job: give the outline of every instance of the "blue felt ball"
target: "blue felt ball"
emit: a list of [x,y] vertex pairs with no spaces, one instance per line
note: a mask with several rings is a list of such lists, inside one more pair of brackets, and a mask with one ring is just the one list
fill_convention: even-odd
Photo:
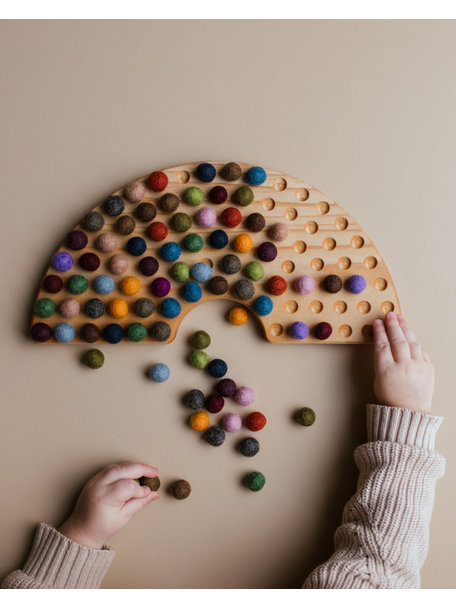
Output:
[[73,326],[66,322],[64,322],[57,325],[54,329],[54,336],[57,341],[61,343],[66,343],[70,342],[74,339],[75,335],[75,330]]
[[353,275],[347,280],[346,284],[346,288],[351,292],[355,294],[360,294],[366,287],[366,280],[363,276],[359,275]]
[[267,175],[265,170],[262,167],[254,166],[250,167],[245,176],[247,181],[251,185],[256,186],[260,185],[266,181]]
[[181,247],[175,242],[168,242],[163,245],[160,250],[160,254],[162,258],[166,261],[174,262],[180,257],[181,253]]
[[211,278],[212,274],[212,268],[207,264],[203,262],[200,262],[193,265],[190,271],[190,275],[195,281],[202,282],[206,282]]
[[127,250],[131,255],[138,256],[142,255],[146,250],[147,246],[145,240],[140,237],[131,237],[128,241],[126,246]]
[[160,304],[160,308],[162,315],[168,318],[174,318],[178,316],[181,312],[181,306],[177,299],[171,298],[165,298]]
[[253,303],[253,307],[256,313],[260,316],[265,316],[271,313],[273,309],[273,303],[271,299],[267,296],[261,294]]
[[200,300],[202,296],[202,291],[200,286],[195,282],[191,281],[183,285],[181,294],[184,300],[192,303],[196,302]]
[[106,275],[98,275],[94,281],[93,286],[97,293],[105,295],[111,293],[115,286],[115,282],[110,276]]
[[159,383],[164,382],[170,377],[170,369],[166,364],[160,363],[152,366],[148,371],[148,375],[150,379],[154,381]]
[[211,246],[216,249],[221,249],[227,246],[228,242],[228,236],[226,232],[219,229],[214,231],[210,234],[209,241]]
[[226,364],[224,360],[218,359],[211,360],[206,368],[207,372],[213,377],[217,378],[221,378],[226,375],[228,369]]
[[108,343],[115,344],[121,341],[123,337],[123,330],[121,326],[117,324],[113,323],[114,324],[107,324],[103,330],[103,337]]
[[196,170],[196,174],[199,179],[204,182],[212,182],[216,175],[216,169],[212,164],[208,163],[202,163],[198,165]]

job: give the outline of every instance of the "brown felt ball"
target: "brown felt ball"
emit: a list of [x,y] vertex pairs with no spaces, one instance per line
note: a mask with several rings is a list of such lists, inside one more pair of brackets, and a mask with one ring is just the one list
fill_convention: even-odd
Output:
[[264,216],[259,213],[252,213],[247,217],[246,221],[246,225],[249,230],[253,232],[259,232],[264,229],[265,225],[265,220]]
[[342,289],[343,283],[340,277],[331,273],[330,275],[326,276],[323,282],[324,287],[327,292],[332,293],[337,293]]
[[117,220],[115,224],[116,231],[120,234],[125,235],[129,235],[134,231],[136,224],[133,218],[127,215],[121,215]]
[[157,212],[155,206],[151,203],[143,202],[145,203],[140,203],[136,209],[135,213],[137,218],[141,221],[146,222],[152,221],[155,217]]
[[160,487],[161,483],[159,477],[142,477],[138,479],[141,486],[145,486],[149,487],[151,491],[157,491]]
[[80,330],[80,335],[81,339],[88,343],[93,343],[100,339],[101,335],[101,331],[96,325],[91,323],[87,323],[82,326]]
[[161,210],[165,213],[171,213],[175,211],[179,205],[179,198],[175,195],[171,193],[167,193],[162,196],[159,200],[158,205]]
[[188,498],[191,492],[191,487],[190,483],[185,480],[178,480],[172,484],[170,489],[171,493],[176,499],[180,500]]
[[206,283],[206,287],[212,294],[217,295],[222,295],[227,292],[229,287],[228,282],[224,277],[220,276],[214,276]]
[[227,181],[233,181],[237,180],[241,177],[242,173],[242,169],[241,169],[240,165],[234,162],[229,162],[222,168],[221,172],[221,176]]

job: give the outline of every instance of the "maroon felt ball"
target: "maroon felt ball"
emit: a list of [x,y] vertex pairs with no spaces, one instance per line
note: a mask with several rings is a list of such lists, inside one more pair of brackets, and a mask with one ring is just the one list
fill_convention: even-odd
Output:
[[224,203],[227,199],[228,195],[226,189],[222,186],[215,186],[215,187],[211,189],[209,193],[209,200],[215,204],[220,204]]
[[207,410],[211,413],[216,413],[220,412],[223,408],[225,403],[223,397],[217,394],[211,394],[206,398],[205,402],[205,406]]
[[314,330],[314,334],[317,339],[322,340],[328,339],[332,332],[332,327],[329,323],[325,322],[320,322],[315,326]]
[[57,293],[62,290],[63,286],[62,279],[56,275],[49,275],[44,278],[43,284],[43,288],[49,293]]
[[51,338],[52,334],[52,330],[50,326],[44,323],[36,323],[31,329],[31,337],[37,342],[46,342]]
[[151,276],[156,273],[159,267],[159,263],[154,257],[150,256],[146,256],[140,260],[139,264],[139,268],[141,272],[144,276]]
[[93,271],[97,270],[100,265],[100,258],[96,254],[92,253],[84,253],[79,259],[79,265],[85,270],[89,271]]
[[79,230],[74,230],[67,235],[66,243],[67,247],[73,250],[81,250],[87,245],[88,241],[88,237],[83,231]]
[[232,397],[236,394],[237,386],[234,380],[226,378],[219,381],[216,386],[216,391],[223,397]]

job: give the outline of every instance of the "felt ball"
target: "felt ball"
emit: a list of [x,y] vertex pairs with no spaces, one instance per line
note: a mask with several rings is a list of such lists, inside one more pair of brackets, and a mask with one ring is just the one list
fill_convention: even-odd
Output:
[[237,391],[237,387],[235,382],[231,379],[227,378],[228,379],[223,379],[218,382],[216,386],[216,390],[221,396],[226,397],[233,397]]
[[209,194],[209,198],[212,203],[217,204],[221,204],[225,202],[227,200],[228,194],[226,190],[223,186],[215,186],[210,190]]
[[211,233],[209,238],[209,242],[212,247],[216,249],[221,249],[227,246],[228,242],[228,236],[226,232],[222,230],[218,229]]
[[252,239],[247,233],[242,233],[236,237],[234,241],[233,246],[235,250],[241,253],[246,253],[250,251],[253,247],[253,243]]
[[112,292],[115,286],[115,282],[110,276],[106,275],[100,275],[95,278],[93,285],[94,288],[97,293],[104,295],[108,294]]
[[248,183],[253,186],[258,186],[265,182],[267,178],[266,171],[261,167],[255,166],[251,166],[245,174],[245,178]]
[[56,271],[63,272],[67,271],[71,269],[73,265],[73,258],[69,253],[65,252],[59,252],[52,255],[52,265]]
[[251,457],[255,456],[258,452],[260,448],[259,443],[255,438],[251,437],[246,437],[239,443],[238,448],[241,454],[246,457]]
[[83,231],[79,230],[74,230],[68,234],[66,241],[66,246],[73,250],[81,250],[87,245],[88,241],[88,237]]
[[127,250],[131,255],[136,256],[140,256],[146,251],[147,247],[146,242],[143,238],[139,237],[131,237],[127,242],[126,246]]
[[233,307],[229,312],[228,319],[230,323],[236,326],[241,326],[246,323],[248,319],[248,315],[246,310],[240,307]]
[[105,312],[105,305],[103,301],[97,298],[93,298],[88,300],[85,304],[84,309],[85,315],[91,318],[98,318],[102,316]]
[[92,369],[98,369],[102,367],[104,363],[105,358],[103,353],[98,349],[91,349],[85,353],[82,357],[82,363],[88,367]]
[[44,278],[43,284],[43,288],[49,293],[58,293],[63,287],[63,283],[61,278],[56,275],[49,275]]
[[196,282],[190,281],[182,285],[181,294],[182,298],[186,301],[192,303],[198,302],[202,296],[202,291],[200,286]]
[[271,241],[267,241],[260,244],[257,250],[258,257],[265,262],[270,262],[274,260],[277,256],[277,248]]
[[176,281],[184,282],[188,280],[190,276],[190,270],[188,265],[184,262],[176,262],[171,268],[171,275]]
[[145,192],[145,187],[143,183],[138,181],[133,181],[126,185],[124,189],[123,194],[127,200],[133,203],[138,203],[144,198]]
[[323,282],[324,287],[328,293],[335,293],[339,292],[342,288],[343,283],[340,277],[331,273],[330,275],[326,276]]
[[171,493],[175,499],[182,500],[188,498],[191,492],[191,485],[185,480],[178,480],[172,484],[171,489]]
[[172,298],[165,298],[160,304],[160,310],[162,315],[168,318],[176,318],[181,312],[181,305],[176,299]]
[[329,338],[332,332],[332,327],[329,323],[325,322],[319,322],[314,328],[314,334],[317,339],[322,340]]
[[202,190],[198,187],[194,186],[190,186],[184,191],[183,196],[184,201],[188,204],[192,206],[198,206],[203,202],[204,198],[204,194]]
[[210,419],[208,414],[206,412],[198,411],[191,416],[189,422],[191,428],[198,431],[202,431],[208,428],[210,423]]
[[78,261],[81,268],[87,271],[91,272],[97,270],[100,265],[100,259],[97,254],[91,253],[86,253],[81,255]]
[[260,490],[264,487],[265,483],[265,476],[260,472],[251,472],[244,478],[243,482],[246,488],[250,490],[255,492]]
[[166,189],[168,185],[168,177],[164,172],[160,171],[153,171],[147,178],[147,186],[152,190],[156,192],[160,192]]
[[110,216],[116,216],[121,214],[124,210],[125,206],[124,202],[122,198],[116,195],[112,195],[105,200],[103,204],[103,209],[106,214]]
[[128,259],[125,255],[121,254],[116,254],[110,259],[109,266],[111,271],[115,274],[122,274],[128,269],[129,263]]
[[307,275],[303,275],[295,279],[294,286],[296,292],[303,295],[307,295],[313,292],[315,288],[315,281],[312,276]]
[[172,213],[178,208],[179,204],[179,199],[176,195],[171,193],[164,194],[159,200],[158,203],[159,208],[165,213]]
[[143,341],[147,336],[147,330],[145,326],[140,323],[136,322],[129,325],[126,330],[126,336],[129,341],[137,343]]
[[221,427],[213,426],[205,430],[204,436],[205,440],[212,446],[217,447],[223,444],[226,436],[224,431]]
[[128,303],[124,300],[119,298],[115,298],[114,300],[110,302],[109,307],[109,311],[111,315],[115,318],[121,318],[125,317],[128,313]]
[[239,164],[234,162],[229,162],[222,168],[221,173],[222,178],[228,181],[235,181],[240,178],[242,174],[242,170]]
[[147,230],[148,234],[152,240],[157,242],[162,241],[168,236],[168,228],[164,223],[159,221],[155,221],[150,224]]
[[366,279],[361,275],[352,275],[346,282],[346,289],[352,293],[359,294],[363,292],[366,287]]
[[199,282],[206,282],[211,278],[212,274],[212,269],[206,262],[200,262],[193,265],[190,270],[190,274],[193,279]]
[[265,272],[262,264],[255,261],[251,261],[245,266],[244,271],[245,276],[253,281],[257,281],[263,278]]
[[207,372],[213,377],[218,378],[222,378],[227,372],[228,368],[226,362],[220,359],[214,359],[209,362],[207,368]]
[[256,398],[255,391],[251,388],[246,386],[242,386],[238,388],[235,396],[235,400],[238,404],[243,406],[247,406],[251,404],[255,401],[255,396]]
[[103,330],[103,337],[107,342],[112,344],[116,344],[122,340],[123,336],[123,330],[121,326],[117,324],[113,323],[114,324],[107,324]]
[[148,298],[139,298],[134,305],[134,310],[136,315],[142,318],[146,318],[150,316],[153,312],[155,307],[152,301]]
[[150,330],[151,336],[153,339],[159,342],[164,342],[170,337],[171,333],[171,328],[169,324],[163,321],[158,321],[153,324]]
[[[205,399],[204,395],[201,390],[196,389],[192,389],[184,395],[183,399],[183,403],[188,407],[194,410],[199,410],[203,407]],[[208,423],[209,425],[209,420]]]
[[56,309],[55,303],[52,299],[48,298],[40,298],[35,302],[34,307],[34,314],[42,318],[47,318],[51,316],[55,313]]
[[170,369],[165,363],[159,363],[154,365],[149,369],[148,374],[149,378],[155,382],[162,383],[169,379],[170,375]]
[[101,252],[106,253],[114,251],[118,248],[119,242],[115,234],[108,232],[104,232],[99,235],[96,240],[95,243],[96,246]]
[[206,368],[209,362],[209,358],[207,353],[201,350],[195,350],[190,354],[189,359],[189,363],[194,367],[198,369],[202,369]]
[[174,242],[175,241],[171,241],[164,244],[160,249],[160,255],[165,261],[172,262],[176,261],[180,257],[181,253],[181,248],[178,243]]
[[271,294],[277,296],[282,295],[287,289],[287,281],[282,277],[278,275],[274,275],[268,279],[267,286],[268,289]]
[[233,433],[239,431],[242,425],[241,417],[237,414],[233,413],[229,413],[223,417],[221,422],[224,429],[228,432]]
[[219,265],[221,270],[225,273],[229,275],[235,274],[240,271],[241,267],[241,262],[238,256],[231,254],[227,254],[220,260]]
[[122,279],[120,283],[120,289],[124,295],[135,295],[141,288],[141,282],[137,277],[133,276],[129,276]]
[[156,273],[159,267],[159,263],[154,257],[150,256],[146,256],[139,261],[139,269],[141,273],[145,276],[151,276]]
[[302,340],[306,338],[309,333],[309,329],[306,323],[302,322],[295,322],[289,327],[288,332],[291,337],[298,340]]
[[198,350],[202,350],[208,348],[211,343],[211,339],[209,334],[203,330],[199,330],[192,335],[190,339],[190,343],[192,347]]
[[282,223],[275,223],[270,227],[268,232],[271,240],[276,242],[280,242],[286,239],[288,235],[288,228],[286,224]]
[[250,280],[242,279],[238,281],[233,285],[233,290],[235,294],[239,299],[244,300],[248,300],[253,297],[255,290],[253,285]]
[[158,277],[151,282],[150,289],[152,294],[158,297],[162,297],[167,296],[169,292],[171,287],[169,280],[163,277]]
[[228,290],[229,286],[227,281],[224,277],[220,276],[214,276],[207,282],[206,287],[212,294],[217,295],[221,295],[225,294]]
[[75,335],[75,330],[73,326],[66,322],[64,322],[57,325],[54,329],[54,338],[60,343],[69,343],[74,339]]
[[61,315],[66,318],[72,318],[76,316],[80,313],[80,305],[78,301],[74,298],[66,298],[60,303],[59,310]]
[[115,224],[115,228],[118,233],[122,235],[129,235],[135,230],[136,224],[133,218],[127,215],[121,215],[117,220]]
[[140,203],[136,209],[135,214],[138,219],[143,222],[148,222],[153,220],[156,216],[157,212],[155,206],[151,203],[146,202],[144,203]]
[[205,406],[207,410],[211,413],[216,413],[220,412],[223,408],[225,403],[224,398],[217,394],[210,394],[205,400]]
[[204,244],[202,237],[197,234],[191,233],[186,235],[182,243],[185,250],[189,252],[194,253],[199,252],[203,248]]
[[180,212],[173,215],[171,219],[171,224],[175,231],[182,233],[190,229],[192,225],[192,219],[189,215],[185,213]]
[[148,487],[151,491],[157,491],[160,487],[161,483],[160,479],[157,475],[156,477],[143,477],[139,478],[139,485],[144,487]]
[[216,169],[212,164],[208,163],[202,163],[197,166],[196,171],[196,175],[200,181],[207,182],[212,182],[216,175]]
[[265,226],[265,219],[263,215],[256,212],[249,215],[246,220],[246,225],[249,230],[253,232],[259,232],[263,230]]
[[215,210],[209,207],[202,207],[196,215],[196,220],[199,226],[207,228],[214,226],[216,221],[217,217]]
[[221,216],[221,220],[225,226],[229,228],[233,228],[237,226],[241,223],[242,219],[242,215],[238,209],[233,207],[228,207],[222,212]]
[[84,293],[88,289],[89,283],[86,277],[82,275],[72,275],[67,282],[67,288],[70,293],[78,295]]
[[33,325],[31,329],[31,336],[34,341],[39,342],[46,342],[51,338],[52,334],[52,330],[50,326],[44,323],[39,322]]
[[242,206],[248,206],[253,202],[254,198],[254,194],[252,190],[249,186],[240,186],[234,193],[233,198],[236,203]]
[[272,312],[273,308],[273,303],[271,299],[267,296],[261,294],[253,303],[253,307],[255,312],[260,316],[267,316]]
[[92,343],[97,341],[100,339],[101,333],[100,329],[96,325],[91,323],[87,323],[82,326],[79,333],[82,340],[88,343]]
[[256,432],[264,428],[267,422],[266,416],[260,412],[256,411],[249,414],[246,418],[244,422],[245,426],[252,432]]
[[303,426],[311,426],[315,421],[316,417],[315,413],[311,408],[307,407],[303,407],[296,411],[294,415],[294,418],[297,423]]
[[102,229],[105,223],[103,216],[99,212],[93,211],[87,214],[84,218],[82,222],[83,227],[87,230],[92,232],[96,232]]

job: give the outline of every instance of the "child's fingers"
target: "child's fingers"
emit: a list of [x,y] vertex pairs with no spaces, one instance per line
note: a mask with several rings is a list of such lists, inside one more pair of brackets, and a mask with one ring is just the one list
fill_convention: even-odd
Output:
[[374,365],[376,370],[378,370],[383,366],[388,366],[394,362],[387,334],[386,333],[384,324],[382,319],[376,319],[373,324],[374,342]]
[[423,360],[423,350],[421,346],[417,341],[414,334],[408,325],[408,324],[403,315],[398,315],[398,320],[403,332],[405,337],[408,342],[410,348],[410,352],[412,359],[419,360]]
[[427,353],[424,349],[424,348],[420,347],[422,348],[422,355],[425,362],[431,363],[431,361],[428,354]]
[[133,498],[126,503],[123,508],[123,511],[127,513],[131,516],[138,512],[148,503],[158,499],[160,496],[159,492],[154,491],[149,493],[149,495],[141,498]]
[[410,349],[409,345],[399,324],[395,313],[391,312],[386,315],[386,326],[392,354],[396,361],[403,361],[411,358]]
[[128,479],[120,479],[108,485],[107,488],[106,498],[111,502],[118,504],[123,504],[131,499],[142,498],[150,495],[150,489],[146,486],[141,486],[135,481]]
[[155,477],[158,473],[158,469],[142,463],[125,462],[107,467],[103,474],[103,481],[108,484],[120,479],[137,479],[143,476],[150,477]]

